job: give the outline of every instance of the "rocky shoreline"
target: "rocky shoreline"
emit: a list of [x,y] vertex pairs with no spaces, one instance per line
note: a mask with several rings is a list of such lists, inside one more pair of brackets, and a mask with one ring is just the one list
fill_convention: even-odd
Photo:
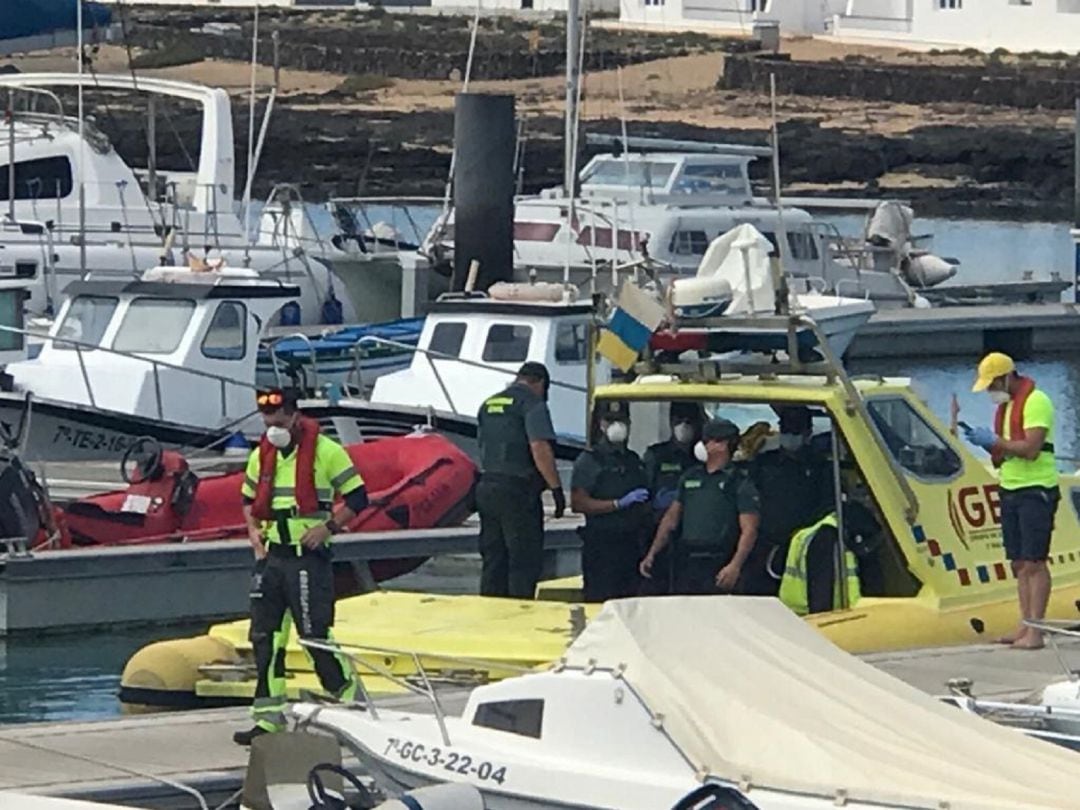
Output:
[[[1007,94],[986,105],[960,103],[951,91],[936,100],[931,87],[946,87],[950,69],[971,76],[973,57],[890,54],[887,59],[874,54],[839,57],[796,54],[793,64],[810,64],[815,57],[824,68],[804,83],[814,96],[793,87],[778,100],[783,180],[787,194],[891,197],[911,200],[919,215],[1022,220],[1070,220],[1073,207],[1073,140],[1070,111],[1010,108]],[[332,195],[442,195],[448,176],[453,127],[452,98],[461,81],[452,66],[464,64],[469,22],[466,18],[347,12],[264,12],[262,57],[272,59],[271,32],[279,31],[280,58],[320,79],[278,97],[254,190],[261,197],[277,182],[298,182],[306,199],[317,201]],[[586,131],[619,133],[618,109],[625,111],[630,134],[719,142],[764,143],[767,102],[760,89],[762,69],[748,70],[747,40],[714,39],[700,35],[635,34],[598,28],[590,32],[591,65],[598,71],[608,64],[625,65],[628,100],[616,107],[609,69],[606,91],[596,90],[603,74],[590,72],[586,88]],[[475,64],[478,90],[516,93],[526,141],[520,187],[525,194],[560,183],[562,177],[561,60],[562,21],[556,18],[482,19]],[[239,62],[250,46],[250,14],[224,10],[137,11],[129,7],[122,21],[132,49],[124,59],[165,60],[180,41],[190,63],[150,74],[203,79],[210,66],[233,79],[232,93],[242,93]],[[145,114],[119,101],[98,114],[95,121],[129,162],[146,163]],[[163,168],[190,168],[179,142],[192,140],[199,120],[190,110],[166,111],[168,126],[158,125],[158,161]],[[893,71],[907,83],[931,75],[917,105],[870,98],[888,83],[852,89],[852,70],[869,64],[879,74]],[[1050,67],[1035,60],[1014,59],[1005,72],[1016,76],[1070,78],[1077,65]],[[236,127],[238,183],[245,173],[246,123],[239,103]],[[723,87],[721,51],[745,54],[730,58],[737,87]],[[227,37],[190,31],[209,22],[240,26]],[[760,160],[751,171],[766,184],[768,163]],[[791,42],[785,48],[808,50],[807,43]],[[704,74],[700,55],[712,60]]]

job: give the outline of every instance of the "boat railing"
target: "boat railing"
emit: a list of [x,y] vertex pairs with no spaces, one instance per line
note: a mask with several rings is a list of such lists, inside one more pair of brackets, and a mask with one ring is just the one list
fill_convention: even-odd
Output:
[[[276,383],[278,388],[283,388],[287,387],[283,381],[276,351],[276,347],[283,341],[294,339],[299,339],[305,344],[311,361],[313,380],[311,388],[315,391],[319,392],[318,362],[315,348],[309,336],[301,332],[297,332],[277,337],[265,346],[269,355]],[[354,351],[353,355],[357,373],[359,376],[359,364]]]
[[[474,360],[467,359],[441,352],[377,336],[369,335],[359,339],[353,348],[354,362],[358,375],[360,371],[360,360],[359,353],[365,345],[380,345],[422,355],[426,360],[452,413],[456,415],[461,415],[454,403],[447,386],[435,361],[442,360],[456,363],[466,366],[512,376],[516,375],[516,370]],[[587,387],[552,379],[549,385],[581,393],[588,394]]]
[[250,383],[198,369],[194,369],[166,361],[146,357],[136,352],[125,351],[55,335],[44,335],[20,328],[0,324],[0,332],[20,335],[26,338],[33,338],[72,348],[76,353],[86,393],[91,407],[98,408],[84,354],[88,351],[101,352],[149,364],[152,368],[155,396],[156,413],[159,419],[164,420],[164,400],[161,389],[160,369],[166,369],[217,382],[220,388],[222,418],[228,417],[228,386],[237,386],[254,391],[258,389],[254,383]]
[[[436,718],[444,745],[452,745],[446,723],[446,714],[430,677],[421,660],[421,654],[413,650],[312,639],[300,638],[299,643],[307,649],[320,650],[344,657],[349,663],[362,704],[375,720],[379,719],[378,710],[372,697],[364,685],[361,670],[366,670],[409,692],[425,698],[431,706]],[[422,657],[429,660],[437,660],[479,668],[506,671],[523,674],[535,671],[533,668],[497,661],[425,652]],[[349,652],[404,656],[410,658],[420,681],[419,685],[360,655]]]

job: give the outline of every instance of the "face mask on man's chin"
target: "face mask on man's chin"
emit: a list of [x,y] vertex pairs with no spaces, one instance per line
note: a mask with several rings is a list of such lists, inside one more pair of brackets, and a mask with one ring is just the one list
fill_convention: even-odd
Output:
[[990,390],[988,393],[992,402],[997,405],[1003,405],[1008,403],[1011,398],[1009,392],[1002,390]]
[[799,450],[806,444],[806,440],[803,434],[780,433],[778,437],[778,444],[781,449],[790,452],[794,452]]

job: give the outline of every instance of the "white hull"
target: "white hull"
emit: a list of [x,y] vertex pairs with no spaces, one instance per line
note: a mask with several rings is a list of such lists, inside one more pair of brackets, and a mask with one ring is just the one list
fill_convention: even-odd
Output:
[[[157,439],[165,447],[206,446],[222,435],[220,430],[187,426],[79,405],[46,400],[32,400],[27,431],[21,455],[26,461],[84,461],[119,460],[138,437],[147,436]],[[0,397],[0,422],[13,436],[23,422],[26,408],[23,394],[3,393]]]

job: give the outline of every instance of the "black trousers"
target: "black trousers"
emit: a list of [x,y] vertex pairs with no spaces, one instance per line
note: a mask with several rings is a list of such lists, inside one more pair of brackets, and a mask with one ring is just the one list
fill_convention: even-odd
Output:
[[481,479],[476,491],[477,508],[481,524],[479,544],[482,561],[480,595],[524,599],[533,599],[543,563],[543,514],[541,492],[525,481],[516,486],[510,481]]
[[[290,617],[302,639],[327,639],[334,620],[334,585],[330,548],[324,548],[316,552],[306,552],[300,556],[290,553],[272,553],[257,563],[251,595],[251,624],[250,635],[258,676],[255,699],[284,697],[285,659]],[[309,653],[323,689],[335,695],[341,694],[351,681],[350,674],[341,660],[334,653],[310,649]]]
[[715,579],[720,570],[730,561],[730,555],[718,555],[699,553],[675,552],[673,561],[674,571],[674,584],[673,593],[677,595],[708,595],[730,593],[717,587]]
[[582,539],[582,561],[584,600],[588,602],[603,602],[610,599],[638,596],[640,587],[638,568],[640,543],[637,537],[608,536],[594,529],[582,529],[578,531]]

